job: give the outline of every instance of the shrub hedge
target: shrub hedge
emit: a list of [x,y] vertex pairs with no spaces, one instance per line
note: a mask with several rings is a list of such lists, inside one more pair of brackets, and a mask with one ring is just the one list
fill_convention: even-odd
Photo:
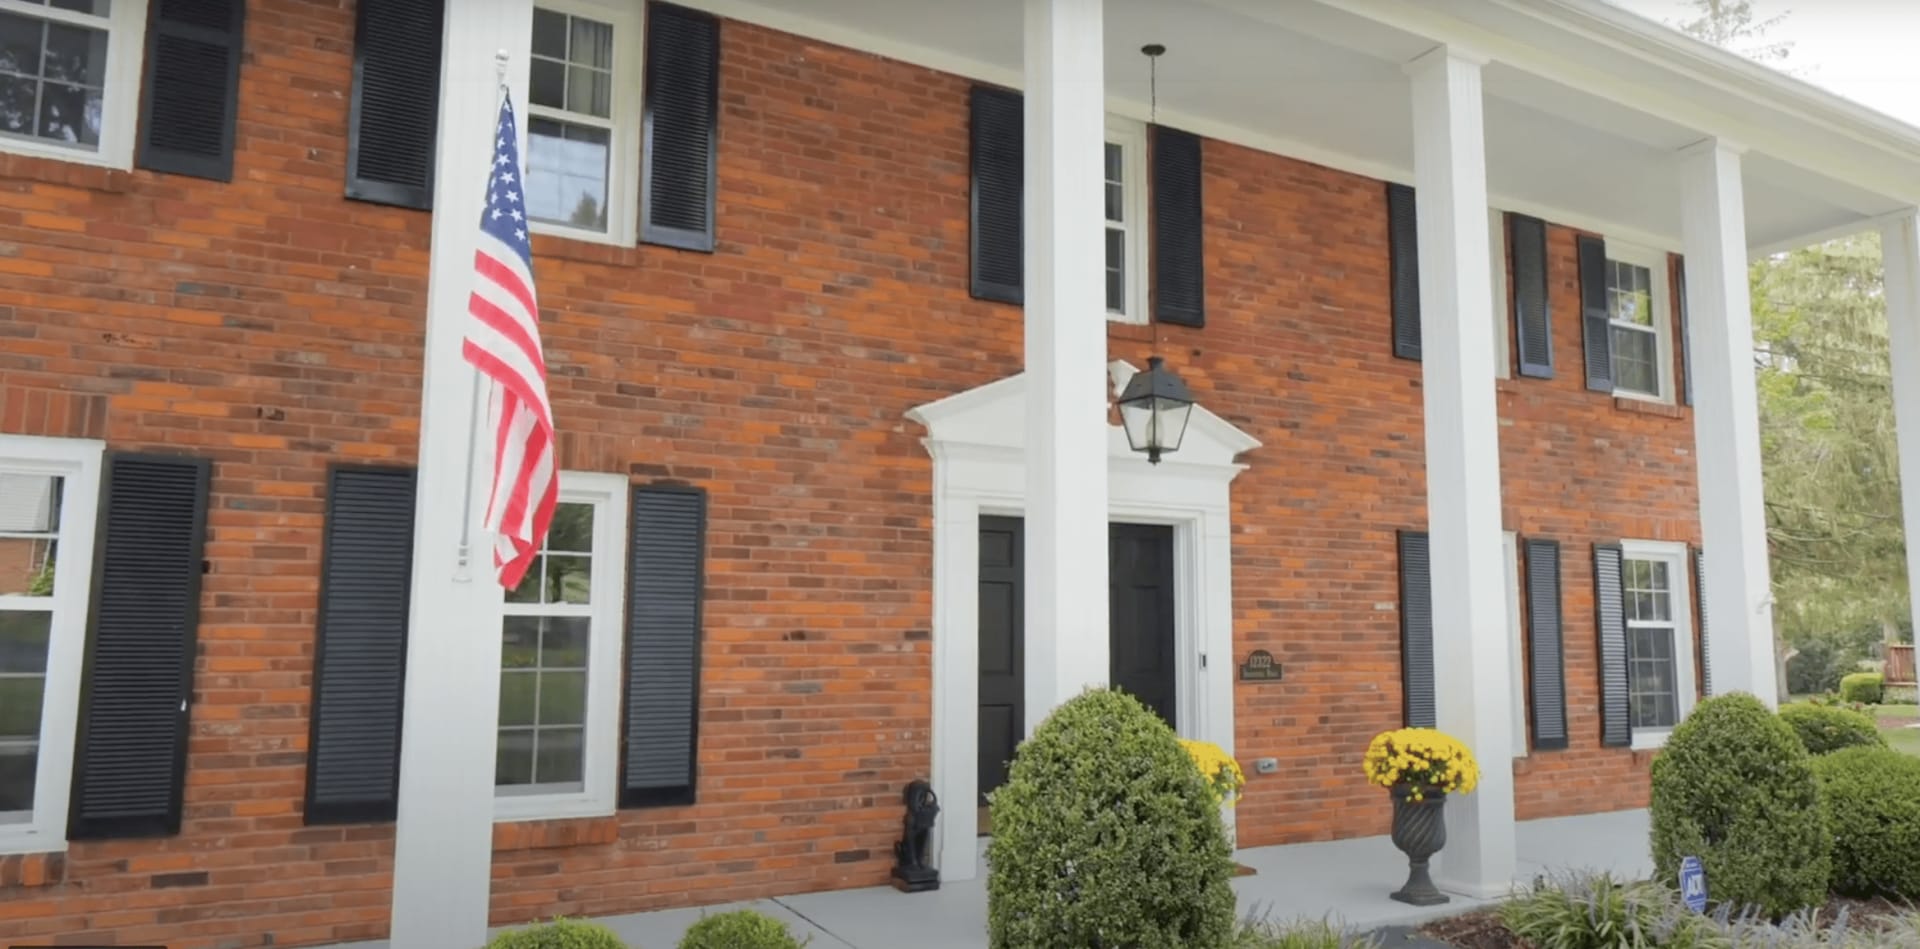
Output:
[[1162,720],[1130,695],[1106,689],[1091,689],[1062,705],[1017,749],[1006,784],[990,800],[993,834],[988,845],[988,931],[992,949],[1087,949],[1092,946],[1149,949],[1222,949],[1233,940],[1235,897],[1229,885],[1234,868],[1219,810],[1197,766]]
[[1675,880],[1683,856],[1697,856],[1705,868],[1710,900],[1777,916],[1825,902],[1831,870],[1832,839],[1820,807],[1819,790],[1806,749],[1790,726],[1749,693],[1731,693],[1702,701],[1674,731],[1651,767],[1651,849],[1658,880]]
[[1855,896],[1885,895],[1897,898],[1920,898],[1920,759],[1884,748],[1859,747],[1839,750],[1812,763],[1820,784],[1822,802],[1833,836],[1831,885],[1834,891]]
[[1886,743],[1873,719],[1862,713],[1841,707],[1817,705],[1810,703],[1794,703],[1781,707],[1779,715],[1795,732],[1809,753],[1818,756],[1849,747],[1885,747]]
[[627,949],[625,943],[610,929],[600,924],[583,920],[557,918],[545,924],[537,924],[501,932],[487,943],[486,949]]
[[1881,703],[1883,696],[1883,677],[1881,673],[1862,672],[1846,675],[1840,681],[1840,696],[1843,701],[1866,703],[1870,705]]

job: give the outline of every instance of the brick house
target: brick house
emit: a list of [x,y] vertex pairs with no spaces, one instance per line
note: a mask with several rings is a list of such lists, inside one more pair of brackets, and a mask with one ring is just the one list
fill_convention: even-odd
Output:
[[[1433,723],[1467,740],[1488,767],[1481,791],[1453,802],[1445,884],[1475,894],[1512,879],[1514,821],[1644,805],[1647,761],[1704,691],[1772,691],[1771,627],[1745,270],[1747,257],[1873,226],[1885,231],[1901,416],[1920,411],[1919,131],[1594,1],[981,0],[974,4],[688,0],[368,0],[0,0],[0,934],[184,947],[315,944],[388,935],[400,946],[478,945],[481,926],[884,883],[909,781],[929,779],[942,800],[935,852],[946,879],[978,874],[979,804],[1024,729],[1087,682],[1115,682],[1248,767],[1248,795],[1232,815],[1241,847],[1384,833],[1388,802],[1358,771],[1373,733]],[[525,199],[558,439],[562,505],[533,579],[507,594],[458,564],[473,388],[457,347],[497,113],[496,50],[524,133]],[[1157,354],[1197,398],[1181,447],[1154,464],[1129,447],[1111,400]],[[1278,681],[1239,678],[1256,650],[1280,664]]]

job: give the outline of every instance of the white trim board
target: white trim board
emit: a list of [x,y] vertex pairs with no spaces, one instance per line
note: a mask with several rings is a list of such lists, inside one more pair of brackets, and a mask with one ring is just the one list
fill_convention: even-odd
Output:
[[[978,531],[981,514],[1023,515],[1026,511],[1024,372],[914,409],[907,418],[928,428],[924,443],[934,460],[933,787],[945,806],[934,833],[935,862],[948,880],[972,879],[978,872],[977,777],[978,733]],[[1154,466],[1130,449],[1121,427],[1108,425],[1109,520],[1174,527],[1176,627],[1176,730],[1185,737],[1210,740],[1232,755],[1234,740],[1230,482],[1246,467],[1236,457],[1261,443],[1202,406],[1195,405],[1181,449]],[[1109,365],[1116,393],[1137,370],[1117,360]]]

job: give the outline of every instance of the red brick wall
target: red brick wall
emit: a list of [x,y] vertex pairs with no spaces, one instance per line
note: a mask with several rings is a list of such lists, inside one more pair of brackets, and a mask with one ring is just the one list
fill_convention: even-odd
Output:
[[[969,299],[965,80],[729,21],[723,51],[718,254],[537,239],[534,252],[565,467],[703,484],[711,497],[698,805],[496,829],[493,922],[634,910],[884,882],[899,818],[898,788],[930,767],[931,467],[907,409],[991,380],[1021,360],[1019,309]],[[311,943],[382,935],[388,907],[392,826],[302,827],[301,816],[324,467],[331,458],[411,460],[415,451],[429,216],[342,199],[352,10],[319,0],[252,2],[233,184],[0,157],[0,432],[105,437],[115,448],[192,450],[216,461],[184,826],[176,839],[73,844],[65,858],[0,861],[0,928],[34,938],[85,932],[183,947]],[[1395,530],[1425,522],[1419,365],[1390,357],[1384,198],[1379,182],[1217,142],[1207,143],[1208,327],[1114,328],[1110,353],[1138,363],[1153,349],[1167,354],[1205,403],[1264,442],[1233,487],[1237,651],[1266,647],[1287,667],[1285,683],[1243,686],[1236,697],[1240,758],[1279,757],[1281,774],[1255,777],[1238,816],[1245,845],[1385,831],[1385,794],[1359,779],[1359,755],[1374,732],[1400,724]],[[1572,750],[1537,754],[1518,768],[1522,817],[1622,807],[1644,794],[1644,761],[1599,747],[1587,545],[1624,536],[1695,539],[1690,421],[1626,411],[1581,384],[1573,235],[1551,231],[1557,380],[1501,383],[1506,527],[1563,541]]]

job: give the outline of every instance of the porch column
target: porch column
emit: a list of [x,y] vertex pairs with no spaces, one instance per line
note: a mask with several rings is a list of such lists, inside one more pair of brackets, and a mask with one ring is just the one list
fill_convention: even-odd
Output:
[[1026,207],[1024,256],[1025,364],[1028,382],[1024,705],[1028,733],[1062,701],[1109,678],[1108,588],[1107,387],[1102,161],[1105,136],[1102,0],[1027,0],[1025,28],[1024,166]]
[[[463,506],[468,440],[476,421],[470,405],[473,372],[459,352],[485,186],[491,167],[498,112],[497,50],[510,54],[507,77],[524,143],[532,0],[447,0],[434,182],[411,600],[389,943],[417,949],[470,949],[485,942],[489,906],[495,741],[501,650],[502,591],[492,578],[490,544],[475,512]],[[472,563],[457,580],[456,553],[463,523],[472,527]],[[485,497],[487,453],[483,445],[474,465],[475,497]]]
[[1514,569],[1503,558],[1499,452],[1493,357],[1485,336],[1491,296],[1481,76],[1482,59],[1458,49],[1441,46],[1409,64],[1413,95],[1415,176],[1430,555],[1438,727],[1471,747],[1482,766],[1478,790],[1449,802],[1450,839],[1435,876],[1443,888],[1483,898],[1507,892],[1517,870],[1511,756],[1511,681],[1504,571]]
[[[1913,208],[1882,222],[1881,232],[1896,428],[1898,444],[1905,532],[1908,539],[1907,566],[1910,591],[1920,591],[1920,227]],[[1920,620],[1920,596],[1914,596],[1912,607]]]
[[1681,151],[1683,247],[1687,266],[1686,287],[1700,509],[1704,551],[1704,606],[1714,625],[1706,658],[1716,692],[1749,692],[1771,707],[1777,704],[1770,573],[1764,509],[1747,249],[1739,146],[1711,138]]

